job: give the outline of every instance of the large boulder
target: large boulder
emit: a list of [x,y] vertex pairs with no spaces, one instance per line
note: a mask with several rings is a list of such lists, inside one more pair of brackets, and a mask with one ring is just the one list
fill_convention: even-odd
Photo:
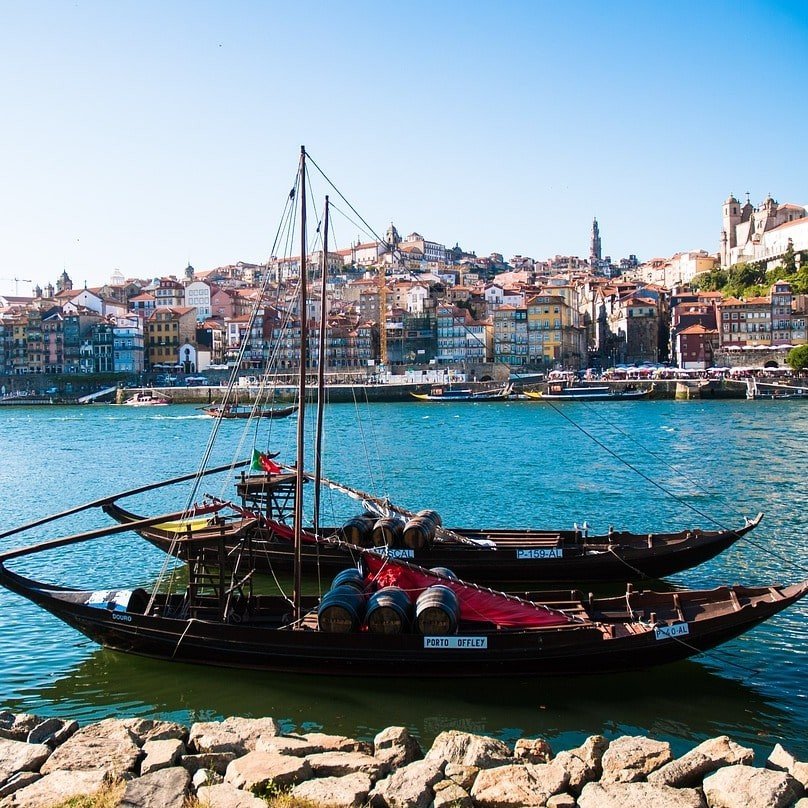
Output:
[[246,791],[237,788],[227,783],[209,786],[200,787],[197,792],[198,803],[207,808],[266,808],[268,803]]
[[444,774],[447,779],[451,779],[461,787],[464,791],[470,791],[474,782],[480,770],[474,766],[466,766],[461,764],[447,763],[444,769]]
[[74,797],[94,794],[106,784],[104,771],[82,770],[74,771],[56,771],[40,778],[32,784],[16,791],[3,801],[3,808],[50,808]]
[[778,743],[774,748],[766,762],[766,768],[775,770],[786,771],[793,777],[800,782],[804,790],[808,791],[808,763],[799,761]]
[[368,801],[372,808],[428,808],[434,799],[434,785],[444,779],[443,770],[444,765],[441,761],[424,760],[411,763],[396,770],[388,777],[378,782],[369,794]]
[[146,741],[143,746],[145,757],[141,764],[141,775],[145,775],[151,772],[175,766],[180,757],[185,753],[185,745],[183,740],[175,739],[154,740]]
[[750,806],[766,806],[766,808],[785,808],[795,802],[802,794],[802,786],[786,772],[764,769],[743,765],[723,767],[703,780],[703,790],[710,808],[750,808]]
[[162,808],[183,808],[190,780],[190,774],[182,767],[171,767],[158,770],[127,782],[123,796],[117,808],[154,808],[158,806]]
[[255,750],[258,739],[263,736],[276,736],[280,734],[280,724],[272,718],[263,718],[255,719],[235,717],[229,717],[220,722],[198,722],[191,726],[188,743],[190,749],[198,753],[221,752],[232,752],[239,756]]
[[475,805],[481,808],[520,808],[524,806],[544,806],[550,797],[565,790],[569,779],[566,771],[552,763],[546,764],[509,765],[485,769],[478,774],[471,791],[471,796]]
[[2,786],[15,775],[21,772],[37,772],[49,757],[52,749],[43,744],[31,744],[19,741],[0,738],[0,786]]
[[623,736],[610,743],[602,758],[602,773],[601,780],[603,784],[611,783],[643,781],[652,772],[668,763],[672,758],[670,743],[658,741],[640,736]]
[[405,727],[387,727],[376,735],[373,742],[374,755],[379,759],[387,763],[394,769],[412,762],[423,757],[422,751],[418,742]]
[[202,770],[214,772],[223,776],[229,764],[237,758],[234,752],[216,752],[214,753],[208,753],[192,755],[183,755],[180,759],[180,765],[184,768],[193,776],[197,771]]
[[137,743],[141,746],[149,741],[174,740],[186,741],[189,735],[189,731],[187,727],[174,722],[140,718],[123,719],[122,723],[133,735]]
[[120,719],[108,719],[82,728],[56,749],[41,768],[43,775],[64,770],[88,770],[100,772],[110,780],[118,778],[129,772],[134,772],[141,753],[134,736]]
[[675,759],[648,775],[647,782],[659,785],[666,785],[678,788],[699,785],[704,776],[725,766],[741,764],[751,764],[754,758],[754,750],[737,745],[727,736],[720,736],[705,741],[679,758]]
[[313,732],[303,734],[299,736],[310,743],[320,751],[361,752],[367,754],[373,754],[373,747],[368,743],[364,742],[344,736],[324,734],[324,733]]
[[299,783],[312,777],[312,770],[307,760],[273,752],[260,752],[254,751],[234,760],[228,765],[225,775],[225,782],[245,790],[265,789],[271,785],[283,788]]
[[44,719],[42,717],[26,713],[20,713],[16,714],[8,711],[4,711],[0,713],[0,738],[21,741],[26,741],[28,735],[38,724],[42,723]]
[[515,743],[513,756],[515,760],[537,764],[546,763],[551,761],[553,757],[551,746],[546,740],[540,738],[532,739],[520,738]]
[[513,757],[508,746],[501,741],[487,736],[481,736],[459,731],[451,730],[439,733],[426,755],[424,760],[437,762],[452,763],[477,767],[481,769],[489,768],[513,763]]
[[335,777],[320,777],[298,784],[291,789],[290,796],[292,801],[299,801],[323,808],[360,808],[365,805],[366,800],[372,786],[371,778],[361,771],[343,776]]
[[588,737],[584,743],[575,749],[559,752],[552,761],[556,765],[564,769],[569,776],[568,789],[574,794],[579,794],[586,783],[599,780],[602,774],[602,758],[610,743],[604,736],[597,735]]
[[25,739],[27,743],[37,744],[42,743],[54,748],[61,744],[77,731],[80,728],[78,722],[73,720],[67,721],[57,718],[48,718],[39,723],[30,731]]
[[302,737],[293,735],[289,736],[263,736],[259,737],[256,743],[255,751],[268,752],[273,752],[300,757],[304,757],[308,755],[319,753],[325,751],[319,746],[314,744]]
[[700,792],[696,789],[678,789],[667,786],[632,782],[634,783],[587,783],[577,800],[578,808],[650,808],[705,808],[705,802]]
[[359,752],[324,752],[308,756],[304,759],[309,763],[315,777],[342,777],[350,774],[361,773],[368,775],[373,782],[386,775],[390,770],[389,764],[375,757]]
[[433,789],[434,793],[432,808],[473,808],[474,803],[469,793],[455,781],[451,779],[445,779],[436,783]]

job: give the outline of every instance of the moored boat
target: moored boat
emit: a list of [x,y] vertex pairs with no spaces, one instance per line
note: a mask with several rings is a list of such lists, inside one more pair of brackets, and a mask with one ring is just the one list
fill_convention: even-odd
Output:
[[160,406],[172,403],[171,398],[166,395],[148,391],[141,391],[123,402],[124,405],[131,406]]
[[411,396],[419,401],[442,402],[483,402],[508,400],[513,391],[510,383],[494,387],[486,386],[479,387],[471,386],[435,385],[426,393],[411,392]]
[[653,389],[653,385],[645,389],[628,388],[618,389],[613,389],[607,386],[567,386],[561,382],[550,382],[546,392],[536,391],[525,391],[524,395],[529,399],[534,400],[563,401],[624,401],[644,399],[650,396]]
[[244,404],[222,404],[202,408],[204,413],[212,417],[228,419],[273,418],[284,418],[293,414],[298,409],[295,405],[284,407],[267,407]]

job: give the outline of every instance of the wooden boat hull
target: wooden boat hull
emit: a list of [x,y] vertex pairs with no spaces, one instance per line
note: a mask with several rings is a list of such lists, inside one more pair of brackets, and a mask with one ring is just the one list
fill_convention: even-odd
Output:
[[[0,584],[24,596],[102,646],[153,658],[200,664],[307,674],[422,678],[469,677],[473,678],[597,674],[631,671],[687,658],[731,639],[786,608],[808,592],[808,581],[788,587],[724,587],[714,590],[666,593],[639,593],[590,603],[566,601],[557,593],[546,598],[554,606],[585,610],[596,619],[562,626],[521,630],[492,630],[480,626],[464,627],[453,637],[428,637],[418,634],[381,635],[363,631],[341,634],[284,625],[288,603],[277,598],[258,600],[255,617],[236,622],[176,618],[106,610],[86,605],[90,592],[49,587],[9,572],[0,556]],[[314,600],[303,605],[314,608]]]
[[[645,536],[621,532],[583,539],[573,531],[485,530],[452,529],[461,536],[492,541],[496,549],[459,543],[437,543],[420,549],[396,548],[387,551],[393,556],[424,567],[447,567],[461,578],[487,585],[528,587],[545,583],[628,581],[645,578],[656,579],[679,572],[709,560],[728,548],[759,523],[760,515],[736,530],[708,532],[692,531]],[[252,539],[256,571],[291,571],[293,560],[292,544],[265,528],[258,528]],[[317,564],[324,574],[333,575],[354,561],[345,545],[319,545],[304,544],[301,549],[302,560],[313,570]],[[137,530],[140,535],[166,552],[182,555],[182,542],[175,541],[177,534],[152,527]],[[118,522],[125,524],[143,518],[110,502],[103,509]],[[237,539],[225,535],[225,546],[234,547]],[[337,528],[325,528],[324,535],[338,535]]]
[[248,419],[252,417],[269,418],[284,418],[289,416],[296,412],[297,408],[295,405],[281,408],[258,409],[253,412],[252,408],[243,410],[229,409],[222,409],[215,407],[209,407],[203,408],[203,412],[207,415],[213,417],[227,419]]

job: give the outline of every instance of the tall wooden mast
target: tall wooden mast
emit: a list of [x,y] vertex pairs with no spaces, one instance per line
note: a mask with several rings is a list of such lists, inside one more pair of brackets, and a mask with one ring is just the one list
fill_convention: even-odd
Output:
[[293,604],[295,621],[299,621],[301,616],[301,555],[303,512],[303,490],[305,463],[305,429],[306,376],[308,352],[307,303],[306,175],[306,157],[305,146],[301,146],[299,178],[300,190],[301,229],[300,248],[299,308],[300,320],[300,359],[298,393],[297,448],[296,465],[297,469],[294,510],[294,557],[293,580]]
[[313,525],[315,533],[319,532],[320,516],[320,483],[322,472],[322,435],[325,400],[326,342],[328,311],[326,295],[328,264],[329,204],[329,196],[326,194],[325,201],[322,259],[321,296],[321,310],[318,349],[318,400],[317,419],[315,435]]

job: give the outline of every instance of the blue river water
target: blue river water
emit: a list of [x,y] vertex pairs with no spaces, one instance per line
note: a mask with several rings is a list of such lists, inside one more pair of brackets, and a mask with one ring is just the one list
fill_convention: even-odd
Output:
[[[788,583],[808,576],[806,551],[808,410],[803,402],[646,401],[629,403],[337,404],[326,409],[324,473],[412,509],[434,508],[449,526],[569,527],[587,521],[593,531],[615,527],[647,532],[694,527],[735,526],[762,510],[764,522],[746,539],[711,562],[671,578],[676,584],[702,588],[727,583]],[[706,738],[724,733],[765,757],[777,741],[802,759],[808,758],[808,658],[806,654],[806,601],[709,654],[682,663],[611,677],[593,672],[581,678],[442,682],[426,680],[345,679],[239,672],[148,660],[104,650],[20,597],[0,589],[0,708],[72,717],[84,722],[110,716],[157,716],[187,723],[235,714],[274,716],[290,730],[333,732],[369,739],[383,726],[405,725],[427,745],[444,728],[459,728],[513,741],[522,736],[547,738],[555,749],[570,748],[589,735],[647,734],[668,741],[679,754]],[[99,497],[197,469],[215,423],[191,406],[137,408],[97,406],[0,408],[0,532]],[[158,551],[130,533],[21,560],[12,566],[39,579],[77,587],[112,588],[152,584],[166,560]],[[210,459],[217,465],[248,457],[254,445],[280,452],[283,461],[293,462],[294,419],[264,422],[244,437],[239,422],[222,423]],[[4,549],[109,524],[96,509],[1,540]],[[189,486],[177,486],[123,502],[134,510],[155,514],[182,508]],[[230,497],[232,476],[204,482],[202,492]],[[323,508],[337,518],[351,513],[328,492]]]

